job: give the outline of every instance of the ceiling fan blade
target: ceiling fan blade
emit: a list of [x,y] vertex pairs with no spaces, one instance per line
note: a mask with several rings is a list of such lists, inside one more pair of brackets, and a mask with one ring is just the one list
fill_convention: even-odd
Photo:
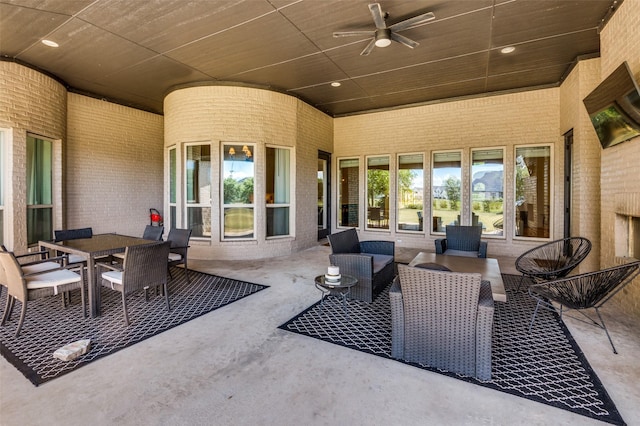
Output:
[[418,46],[420,44],[419,43],[415,41],[401,35],[391,32],[391,39],[404,45],[410,48],[414,48]]
[[379,3],[374,3],[368,5],[373,17],[373,19],[377,29],[385,29],[386,25],[383,13],[381,7]]
[[388,28],[394,31],[400,31],[405,30],[423,25],[435,19],[435,15],[431,12],[430,12],[410,18],[392,25]]
[[372,51],[375,46],[375,39],[374,37],[360,54],[362,56],[367,56]]
[[333,32],[333,37],[337,37],[356,36],[373,36],[376,32],[371,30],[367,31],[360,31],[356,30],[354,31],[343,31]]

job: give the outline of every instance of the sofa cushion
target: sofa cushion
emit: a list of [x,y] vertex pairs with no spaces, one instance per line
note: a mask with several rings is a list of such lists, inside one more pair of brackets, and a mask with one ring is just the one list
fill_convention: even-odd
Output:
[[373,273],[375,274],[379,272],[390,263],[394,262],[394,257],[390,255],[372,254],[366,254],[373,258]]

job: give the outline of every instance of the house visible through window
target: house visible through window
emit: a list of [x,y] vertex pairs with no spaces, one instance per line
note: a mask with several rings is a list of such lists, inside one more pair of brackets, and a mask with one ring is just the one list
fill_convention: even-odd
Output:
[[282,148],[266,147],[266,180],[265,184],[266,190],[266,237],[286,236],[290,234],[290,225],[291,167],[291,149],[287,148]]
[[40,240],[48,240],[52,238],[53,232],[53,191],[52,178],[53,156],[53,142],[27,135],[27,168],[27,241],[29,245],[34,245]]
[[223,229],[223,239],[253,239],[255,235],[254,208],[254,183],[255,173],[254,162],[255,144],[235,144],[223,143],[222,148],[222,185],[223,215],[222,219]]
[[482,226],[484,235],[503,235],[503,212],[504,208],[503,204],[504,164],[504,152],[502,148],[480,149],[472,151],[471,180],[471,193],[472,225]]

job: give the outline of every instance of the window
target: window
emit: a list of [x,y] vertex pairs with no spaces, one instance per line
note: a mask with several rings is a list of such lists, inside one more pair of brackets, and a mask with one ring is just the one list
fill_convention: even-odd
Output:
[[515,210],[516,236],[527,237],[549,238],[550,234],[551,184],[551,146],[533,146],[531,147],[516,147],[515,156],[515,202],[516,206]]
[[389,185],[390,181],[389,166],[389,156],[382,157],[367,157],[367,218],[366,229],[389,229]]
[[169,225],[170,223],[169,229],[176,228],[176,224],[177,202],[176,198],[177,196],[176,192],[177,188],[177,149],[174,147],[169,149]]
[[48,240],[52,238],[53,232],[53,187],[52,183],[53,145],[51,141],[37,138],[27,135],[27,245],[37,244],[39,240]]
[[187,227],[192,230],[192,237],[211,237],[211,148],[209,144],[204,145],[188,145],[185,147],[186,151],[185,184]]
[[424,159],[423,154],[405,154],[398,156],[397,197],[397,214],[398,230],[407,231],[423,231],[423,209]]
[[471,193],[472,225],[482,225],[484,235],[503,235],[503,212],[504,156],[504,152],[502,148],[482,149],[472,151],[471,180]]
[[359,222],[358,210],[359,208],[359,159],[339,159],[338,176],[338,200],[340,207],[340,211],[338,217],[338,226],[347,227],[357,227]]
[[223,144],[221,157],[223,161],[222,170],[222,182],[223,216],[222,220],[223,228],[223,239],[254,239],[254,177],[255,177],[253,152],[255,152],[255,146],[244,144]]
[[291,166],[291,149],[287,148],[266,147],[266,166],[266,234],[267,238],[279,236],[289,236],[291,226],[290,222]]
[[444,232],[444,226],[451,224],[460,224],[461,198],[461,152],[457,151],[453,152],[433,152],[432,187],[432,232]]
[[4,203],[5,191],[4,187],[5,183],[5,169],[6,171],[4,148],[5,150],[5,144],[4,140],[5,134],[0,128],[0,244],[5,244],[4,232],[5,232],[4,225],[5,227],[4,218]]

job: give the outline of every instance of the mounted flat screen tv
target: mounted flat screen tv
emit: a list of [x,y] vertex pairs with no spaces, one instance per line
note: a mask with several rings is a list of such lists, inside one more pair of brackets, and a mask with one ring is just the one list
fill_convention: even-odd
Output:
[[583,101],[603,149],[640,136],[640,90],[626,62],[624,62],[583,100]]

